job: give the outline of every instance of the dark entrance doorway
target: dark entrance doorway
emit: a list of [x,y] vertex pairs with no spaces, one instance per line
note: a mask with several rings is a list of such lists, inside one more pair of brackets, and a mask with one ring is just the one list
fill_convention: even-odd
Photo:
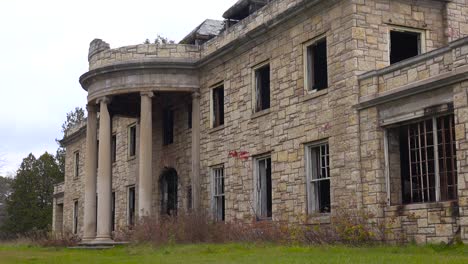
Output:
[[164,168],[161,174],[160,179],[161,201],[161,215],[168,215],[173,216],[177,214],[177,203],[178,197],[177,193],[178,187],[178,178],[177,171],[172,168]]

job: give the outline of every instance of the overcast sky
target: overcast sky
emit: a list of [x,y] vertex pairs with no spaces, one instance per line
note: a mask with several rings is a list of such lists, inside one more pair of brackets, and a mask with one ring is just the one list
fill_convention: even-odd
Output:
[[3,161],[0,171],[0,175],[12,174],[17,169],[23,158],[32,153],[37,156],[47,151],[54,154],[57,148],[55,139],[61,137],[61,125],[64,121],[67,113],[77,106],[86,107],[86,93],[81,87],[78,81],[79,76],[87,71],[88,64],[87,59],[89,42],[95,38],[100,38],[110,44],[111,48],[142,43],[147,39],[153,39],[159,34],[173,40],[178,41],[206,19],[221,19],[221,14],[238,0],[172,0],[168,1],[158,0],[147,1],[139,0],[84,0],[76,1],[54,0],[0,0],[0,157]]

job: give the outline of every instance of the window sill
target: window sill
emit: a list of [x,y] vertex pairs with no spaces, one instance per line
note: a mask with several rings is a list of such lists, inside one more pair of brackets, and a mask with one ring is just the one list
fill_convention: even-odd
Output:
[[211,128],[208,132],[210,134],[214,133],[218,131],[224,130],[224,124],[216,127]]
[[136,159],[136,155],[132,156],[128,156],[127,160],[128,162],[132,161]]
[[256,112],[251,115],[251,119],[255,119],[266,115],[270,114],[270,108],[269,108],[267,109],[266,109]]
[[304,96],[302,100],[303,102],[319,97],[323,96],[327,94],[328,94],[328,89],[330,88],[326,88],[324,89],[319,91],[315,90],[310,91],[306,91],[307,94],[305,95]]
[[458,206],[458,201],[456,200],[452,200],[454,201],[442,201],[440,202],[422,203],[407,204],[395,205],[386,206],[385,211],[390,211],[411,210],[425,209],[442,208],[447,208],[455,206]]

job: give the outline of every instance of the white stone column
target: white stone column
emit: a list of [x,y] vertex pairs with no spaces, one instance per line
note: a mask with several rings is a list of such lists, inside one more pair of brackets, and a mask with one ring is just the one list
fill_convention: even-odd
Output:
[[200,183],[200,93],[195,91],[192,95],[192,154],[192,200],[193,204],[192,206],[195,212],[199,211],[201,208],[200,194],[201,190]]
[[140,127],[139,162],[138,209],[138,213],[139,217],[147,216],[151,215],[152,187],[153,187],[152,180],[152,102],[153,92],[147,92],[145,93],[141,93],[141,104]]
[[98,197],[97,230],[96,241],[101,242],[111,242],[111,214],[112,184],[111,171],[112,167],[111,160],[111,118],[108,110],[109,98],[105,97],[99,100],[100,108],[99,133],[99,145],[98,156],[99,160],[98,177]]
[[93,240],[96,236],[96,190],[97,158],[96,160],[97,152],[97,113],[96,106],[88,104],[87,107],[88,114],[87,121],[86,148],[85,161],[85,179],[84,208],[84,230],[83,241]]

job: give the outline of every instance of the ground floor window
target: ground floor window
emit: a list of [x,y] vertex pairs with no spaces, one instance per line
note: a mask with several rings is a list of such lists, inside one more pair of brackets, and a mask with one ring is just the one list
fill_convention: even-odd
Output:
[[78,213],[79,209],[78,204],[78,200],[76,200],[74,201],[73,214],[73,234],[77,234],[78,232]]
[[329,147],[328,143],[320,143],[316,144],[313,144],[306,146],[306,163],[307,184],[308,206],[309,213],[329,213],[331,208],[330,189]]
[[[398,201],[405,204],[454,200],[457,199],[457,176],[456,153],[454,119],[454,114],[436,116],[402,125],[397,128],[387,130],[389,174],[392,187],[396,190],[401,189],[397,198],[394,190],[392,193],[391,202]],[[398,177],[400,180],[400,186],[398,186]]]
[[225,184],[224,171],[224,167],[217,167],[212,169],[212,182],[213,204],[213,211],[214,217],[216,221],[225,221]]
[[177,215],[178,195],[178,176],[176,170],[172,168],[165,168],[160,177],[161,205],[161,211],[162,215]]
[[258,219],[268,219],[272,217],[272,189],[271,166],[271,156],[261,157],[255,159],[255,185],[256,207],[256,215]]
[[135,222],[135,212],[136,210],[135,205],[136,207],[135,198],[135,186],[132,186],[128,188],[128,225],[130,226],[134,226]]
[[115,192],[112,192],[111,211],[111,231],[115,231],[115,211],[116,213],[115,208]]

